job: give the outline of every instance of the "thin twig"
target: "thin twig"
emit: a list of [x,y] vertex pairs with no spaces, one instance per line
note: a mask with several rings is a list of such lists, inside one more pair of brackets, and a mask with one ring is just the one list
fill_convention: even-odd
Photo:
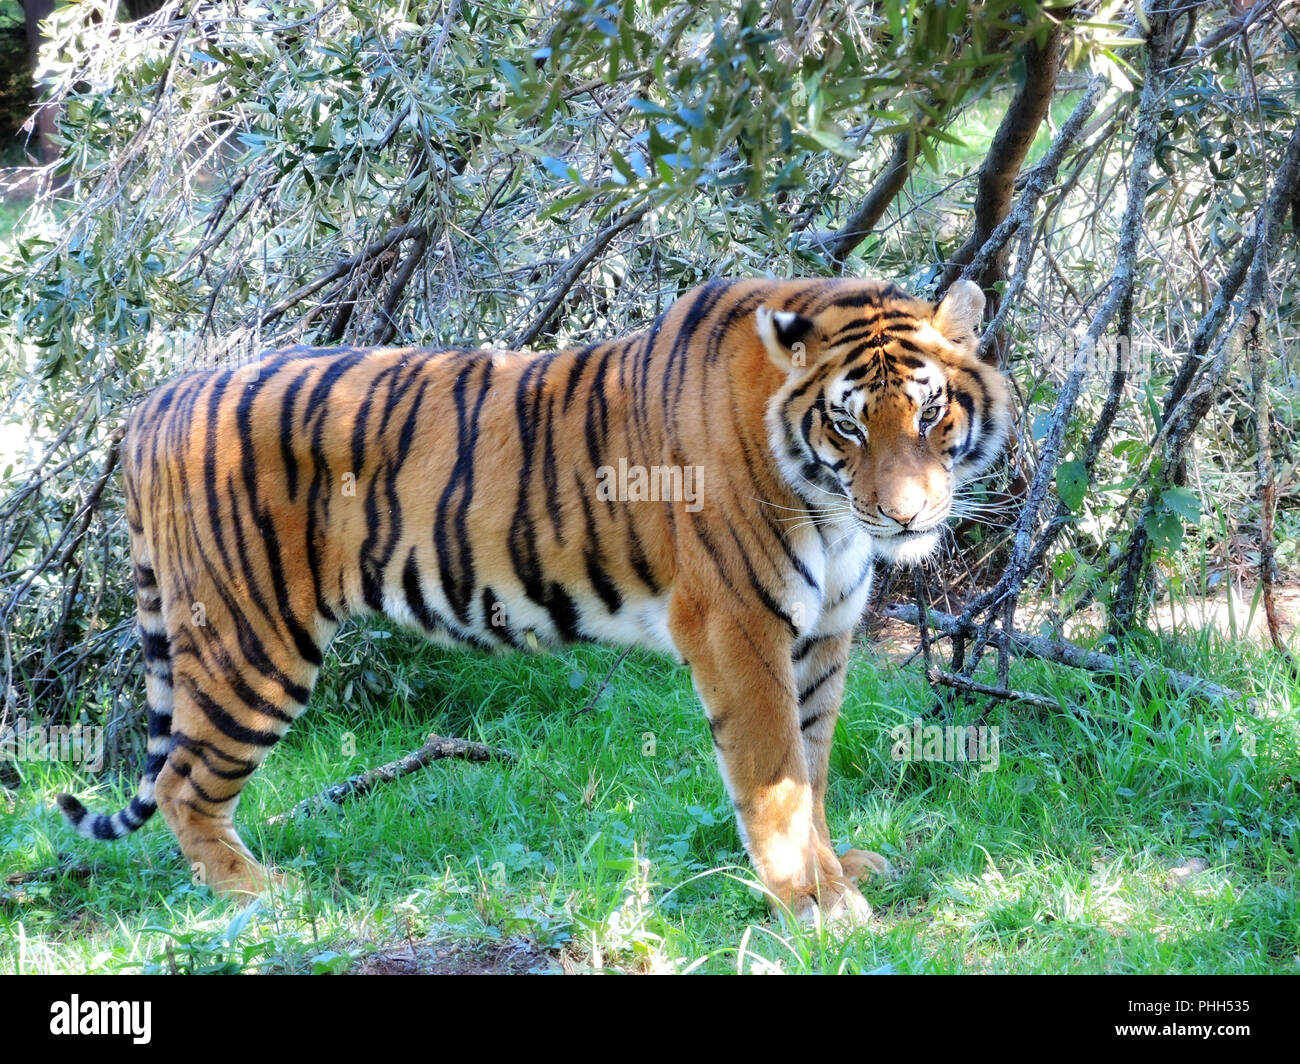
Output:
[[[573,256],[552,286],[552,295],[540,312],[534,317],[531,323],[517,332],[510,342],[511,346],[521,348],[531,343],[542,331],[586,268],[618,234],[637,224],[651,209],[651,203],[644,203],[639,206],[625,211],[592,238],[577,254]],[[537,303],[536,298],[521,317],[525,317]]]
[[1059,703],[1045,697],[1003,687],[990,686],[946,671],[937,667],[931,667],[926,674],[930,683],[945,686],[966,693],[983,695],[1002,700],[1015,701],[1054,711],[1061,708]]
[[609,684],[615,672],[631,652],[631,646],[624,649],[609,669],[586,705],[574,715],[579,715],[593,712],[598,700]]

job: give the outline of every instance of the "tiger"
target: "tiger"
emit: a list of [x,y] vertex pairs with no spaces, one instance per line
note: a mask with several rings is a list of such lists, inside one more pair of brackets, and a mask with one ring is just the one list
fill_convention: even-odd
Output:
[[975,357],[985,295],[972,281],[955,282],[936,306],[881,280],[810,278],[712,280],[682,295],[641,333],[547,353],[474,348],[290,348],[266,353],[250,364],[195,370],[159,387],[129,414],[120,450],[148,714],[147,756],[136,795],[116,814],[92,814],[71,794],[56,797],[66,821],[87,839],[121,839],[161,810],[195,876],[220,895],[260,895],[280,881],[241,841],[232,818],[244,785],[307,705],[331,639],[349,616],[379,614],[449,646],[524,652],[591,641],[663,651],[690,669],[741,838],[765,895],[780,913],[805,921],[866,921],[872,912],[857,884],[889,865],[869,850],[836,851],[825,816],[828,764],[855,626],[865,611],[877,561],[912,566],[937,550],[958,488],[984,472],[1002,447],[1012,416],[1006,375]]

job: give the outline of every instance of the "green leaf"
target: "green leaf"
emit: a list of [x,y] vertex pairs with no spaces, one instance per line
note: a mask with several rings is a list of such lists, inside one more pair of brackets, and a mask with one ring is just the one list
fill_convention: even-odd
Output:
[[1143,525],[1153,546],[1157,549],[1170,552],[1176,551],[1182,542],[1184,531],[1182,522],[1177,515],[1168,510],[1149,514],[1143,521]]
[[1076,460],[1061,464],[1056,471],[1056,484],[1058,496],[1063,504],[1073,512],[1079,512],[1088,488],[1088,480],[1086,468],[1082,462]]
[[698,109],[682,107],[677,110],[677,117],[679,118],[689,126],[696,129],[702,129],[704,125],[702,112]]
[[539,160],[544,168],[559,178],[576,183],[581,183],[581,178],[578,172],[568,163],[563,159],[551,156],[542,156]]
[[345,974],[353,959],[348,955],[328,950],[311,957],[312,974],[319,975]]
[[628,100],[628,106],[634,110],[642,113],[665,118],[672,118],[673,114],[661,106],[643,98],[634,97]]
[[521,72],[514,65],[504,59],[499,59],[497,65],[499,70],[514,92],[518,95],[524,95]]
[[1187,488],[1179,487],[1173,487],[1166,490],[1162,495],[1162,502],[1165,508],[1178,515],[1191,525],[1199,525],[1202,514],[1199,498]]

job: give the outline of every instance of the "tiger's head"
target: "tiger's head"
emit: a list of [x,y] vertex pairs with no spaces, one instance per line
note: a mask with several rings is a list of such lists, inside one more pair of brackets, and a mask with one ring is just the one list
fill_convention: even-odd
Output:
[[758,336],[771,361],[786,377],[766,409],[768,431],[780,470],[794,491],[812,508],[831,521],[853,520],[870,534],[875,555],[900,564],[915,564],[936,549],[957,488],[983,471],[1000,451],[1012,417],[1008,385],[1001,373],[974,357],[985,298],[979,287],[968,281],[956,281],[937,307],[911,297],[891,285],[865,282],[837,282],[814,301],[801,303],[801,312],[775,305],[759,306],[754,317]]

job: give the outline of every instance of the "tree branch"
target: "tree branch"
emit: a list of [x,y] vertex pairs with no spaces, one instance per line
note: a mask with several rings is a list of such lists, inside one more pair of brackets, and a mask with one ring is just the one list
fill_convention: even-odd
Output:
[[936,666],[927,670],[927,678],[932,685],[946,686],[965,693],[983,695],[1001,700],[1020,702],[1055,712],[1061,708],[1058,702],[1041,696],[1010,689],[1004,686],[997,687],[977,682],[956,674],[950,673]]
[[1278,0],[1260,0],[1254,6],[1239,16],[1227,22],[1195,44],[1193,52],[1198,59],[1203,58],[1220,45],[1232,38],[1244,34],[1266,13],[1270,13],[1278,6]]
[[1256,421],[1257,471],[1260,483],[1259,576],[1267,626],[1272,644],[1295,675],[1296,666],[1283,639],[1280,619],[1277,613],[1274,595],[1274,585],[1276,569],[1274,535],[1277,488],[1272,452],[1270,427],[1272,414],[1268,393],[1267,370],[1259,328],[1260,322],[1256,317],[1247,345]]
[[356,254],[340,262],[329,271],[285,296],[270,308],[260,313],[258,320],[262,325],[276,320],[293,307],[332,282],[343,277],[363,263],[382,254],[402,241],[424,235],[427,240],[424,227],[417,223],[411,223],[394,229]]
[[[608,245],[618,234],[637,224],[651,210],[651,204],[645,203],[625,212],[599,232],[575,255],[571,258],[552,286],[552,295],[531,323],[517,331],[509,342],[511,347],[522,348],[531,343],[542,331],[586,268]],[[539,300],[540,296],[532,301],[521,317],[525,318]]]
[[[974,208],[975,230],[945,267],[938,286],[940,295],[951,285],[986,244],[996,228],[1009,214],[1016,180],[1037,132],[1049,110],[1060,64],[1063,29],[1057,22],[1042,45],[1030,40],[1024,46],[1025,76],[1002,119],[979,172],[978,187]],[[994,254],[984,254],[982,268],[973,279],[987,291],[1006,276],[1006,253],[1004,248]]]
[[[1168,470],[1176,470],[1195,430],[1212,405],[1213,398],[1223,383],[1236,340],[1240,338],[1248,321],[1258,316],[1268,294],[1268,281],[1274,240],[1300,190],[1300,122],[1293,130],[1270,194],[1256,215],[1254,232],[1233,263],[1234,272],[1243,261],[1250,261],[1244,291],[1229,330],[1219,338],[1209,362],[1192,361],[1191,353],[1174,386],[1186,389],[1176,400],[1166,404],[1170,409],[1161,431],[1166,437],[1164,459],[1158,473],[1148,475],[1143,518],[1154,511],[1168,481]],[[1126,549],[1124,569],[1112,603],[1110,626],[1112,632],[1122,631],[1136,622],[1138,589],[1147,583],[1150,566],[1150,542],[1144,518],[1136,521]],[[1216,299],[1216,307],[1220,307],[1219,320],[1226,314],[1229,297]],[[1208,327],[1203,325],[1194,339],[1194,348]],[[1200,381],[1198,387],[1191,387],[1193,379]]]
[[841,272],[848,257],[873,230],[907,180],[915,157],[915,135],[910,132],[896,135],[893,141],[894,146],[885,168],[858,207],[840,229],[825,236],[823,242],[837,272]]
[[[1058,397],[1023,511],[1016,524],[1010,561],[996,587],[973,600],[961,614],[964,626],[978,613],[1017,597],[1027,574],[1035,540],[1046,499],[1061,457],[1067,431],[1081,385],[1099,341],[1123,305],[1131,298],[1137,249],[1143,229],[1144,210],[1166,81],[1169,43],[1167,17],[1159,14],[1152,17],[1151,35],[1147,43],[1148,67],[1139,103],[1135,143],[1128,181],[1128,197],[1122,218],[1116,263],[1111,274],[1107,298],[1094,316],[1074,356]],[[988,636],[991,620],[975,643],[969,668],[974,669]]]
[[452,758],[481,762],[492,760],[517,761],[516,755],[508,751],[461,739],[445,738],[431,734],[422,747],[400,759],[366,771],[334,785],[296,805],[289,811],[270,818],[269,823],[276,826],[301,817],[310,816],[357,796],[362,795],[380,784],[390,782],[419,770],[437,760]]
[[[995,641],[1004,641],[1008,651],[1016,656],[1034,658],[1088,671],[1128,677],[1136,681],[1151,677],[1161,677],[1178,693],[1226,704],[1245,704],[1254,712],[1256,701],[1237,690],[1182,672],[1129,657],[1085,649],[1067,641],[1031,635],[1011,627],[992,636]],[[927,612],[927,623],[945,637],[970,637],[978,634],[974,623],[930,608]],[[887,617],[919,628],[920,612],[914,605],[900,605],[882,611]],[[1059,708],[1055,702],[1051,708]]]

